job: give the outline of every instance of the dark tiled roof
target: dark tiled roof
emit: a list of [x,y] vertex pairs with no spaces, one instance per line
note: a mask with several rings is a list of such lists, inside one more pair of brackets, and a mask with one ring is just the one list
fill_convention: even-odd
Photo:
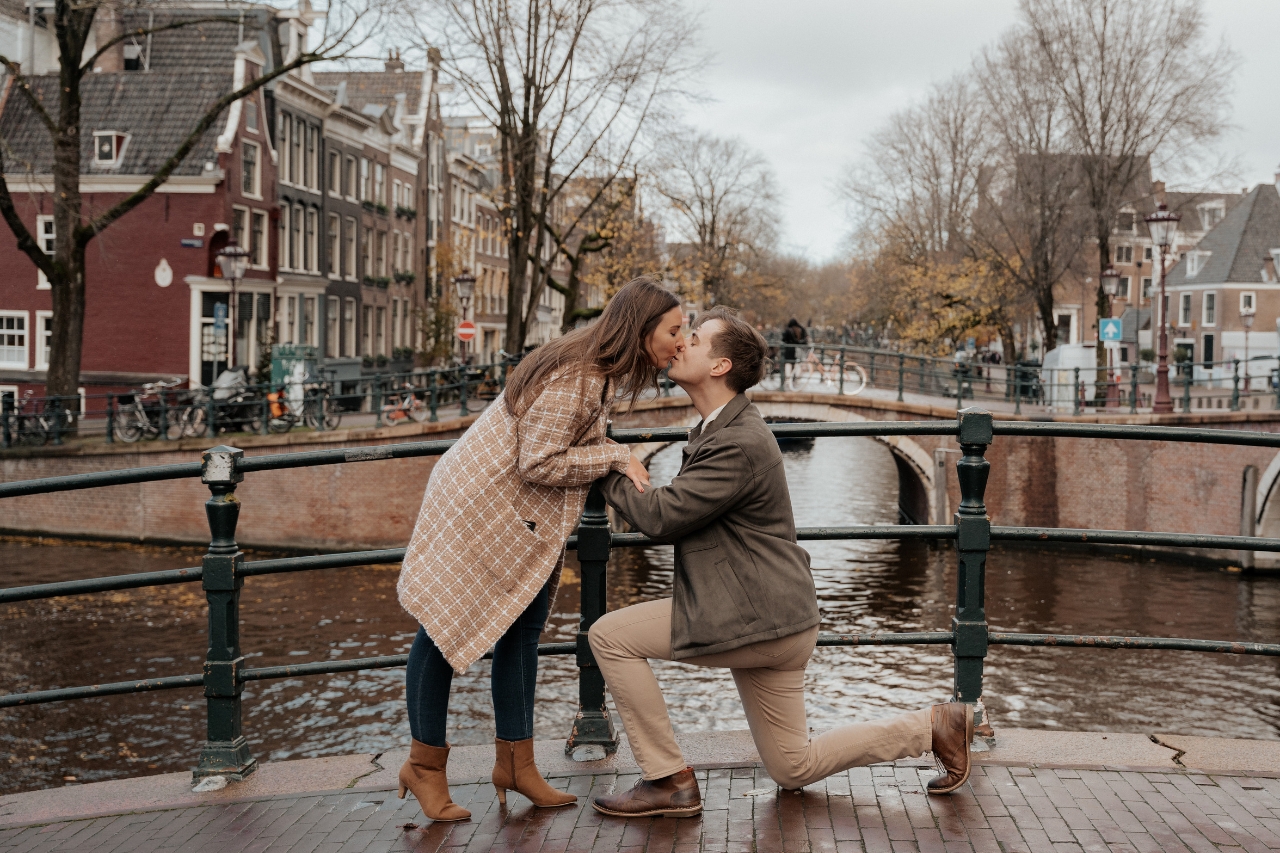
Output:
[[[132,12],[122,15],[122,27],[125,31],[141,28],[159,27],[185,20],[224,18],[229,20],[208,21],[154,33],[151,40],[149,68],[151,72],[202,73],[200,72],[233,71],[235,50],[242,39],[256,41],[271,66],[273,54],[272,42],[265,36],[266,13],[252,10],[243,12],[233,9],[209,9],[205,10],[160,10],[152,16],[144,12]],[[146,36],[137,39],[137,43],[146,50]]]
[[1179,261],[1169,274],[1169,286],[1189,284],[1218,284],[1230,282],[1261,282],[1264,257],[1274,248],[1280,248],[1280,193],[1274,184],[1261,184],[1230,209],[1224,218],[1200,240],[1196,251],[1211,253],[1204,259],[1197,275],[1188,279],[1186,275],[1186,260]]
[[413,71],[393,72],[356,71],[352,72],[315,72],[314,78],[317,85],[335,92],[341,82],[346,82],[347,104],[357,112],[361,112],[369,104],[393,108],[397,94],[406,93],[406,110],[411,116],[417,112],[422,89],[422,73]]
[[[82,174],[152,175],[174,151],[216,99],[231,89],[232,75],[230,66],[219,72],[132,72],[87,74],[82,85]],[[48,133],[23,95],[11,93],[0,119],[0,139],[5,144],[6,171],[9,175],[32,174],[46,175],[52,173],[52,149]],[[94,131],[113,130],[131,134],[120,167],[108,170],[94,167]],[[226,119],[225,113],[213,123],[175,172],[176,176],[200,174],[206,160],[215,160],[215,140]],[[58,79],[53,74],[32,78],[33,91],[50,112],[56,113]]]

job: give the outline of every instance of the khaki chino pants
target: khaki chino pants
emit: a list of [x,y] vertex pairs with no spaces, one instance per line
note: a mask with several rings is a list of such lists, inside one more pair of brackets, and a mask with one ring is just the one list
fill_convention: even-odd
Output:
[[[851,767],[921,755],[932,747],[931,712],[929,708],[878,721],[852,723],[810,738],[803,696],[805,668],[815,646],[818,627],[789,636],[746,646],[731,651],[680,660],[685,665],[729,668],[737,686],[755,745],[771,778],[785,789],[794,790]],[[683,770],[687,765],[677,744],[661,690],[647,660],[672,660],[671,631],[671,598],[631,606],[604,615],[590,630],[589,641],[623,722],[633,752],[646,780],[658,779]]]

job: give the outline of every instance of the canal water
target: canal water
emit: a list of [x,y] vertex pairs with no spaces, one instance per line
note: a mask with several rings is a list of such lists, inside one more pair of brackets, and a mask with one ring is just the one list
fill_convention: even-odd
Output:
[[[1194,653],[994,647],[986,661],[985,700],[995,726],[1187,734],[1280,739],[1280,660]],[[1280,580],[1127,556],[998,549],[991,554],[987,587],[989,620],[994,628],[1016,631],[1170,636],[1272,642],[1280,636]],[[205,602],[197,583],[0,606],[0,682],[4,693],[200,672],[205,645]],[[0,710],[0,793],[191,768],[203,737],[204,705],[199,688]],[[366,567],[248,579],[242,597],[243,645],[251,667],[405,653],[417,628],[395,601],[396,567]],[[251,683],[244,693],[244,728],[259,761],[378,751],[409,744],[401,668]],[[809,542],[826,632],[945,630],[949,625],[955,590],[955,554],[949,548],[887,541]],[[819,648],[806,674],[810,726],[819,729],[946,700],[952,683],[947,647]],[[896,522],[896,469],[887,449],[870,439],[829,438],[785,453],[796,520],[800,526]],[[0,542],[0,585],[10,586],[198,565],[200,550]],[[657,664],[677,731],[746,728],[728,672]],[[671,594],[672,554],[670,547],[615,550],[609,589],[610,609]],[[569,730],[576,703],[576,672],[571,655],[542,659],[536,720],[538,738],[563,738]],[[449,738],[455,744],[487,743],[493,735],[486,662],[454,681]],[[577,568],[571,559],[544,640],[570,641],[577,629]],[[660,452],[650,464],[654,482],[668,482],[679,466],[678,446]],[[405,495],[397,511],[414,512],[418,495]]]

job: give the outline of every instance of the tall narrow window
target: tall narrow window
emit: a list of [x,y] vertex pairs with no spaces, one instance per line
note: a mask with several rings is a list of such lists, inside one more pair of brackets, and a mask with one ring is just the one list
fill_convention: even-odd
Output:
[[356,336],[355,303],[354,298],[346,298],[343,304],[343,336],[341,346],[342,357],[353,357],[356,350]]
[[289,254],[289,265],[291,269],[299,270],[303,268],[302,241],[302,232],[303,210],[300,205],[292,208]]
[[330,275],[335,276],[339,275],[341,254],[341,222],[338,214],[330,214],[328,218],[328,249],[329,255],[327,267]]
[[362,158],[360,162],[359,197],[360,201],[371,201],[370,192],[370,160]]
[[386,348],[386,308],[379,305],[376,309],[375,340],[375,354],[384,356],[388,355]]
[[280,179],[287,183],[293,183],[293,160],[292,153],[293,121],[291,115],[281,112],[279,116],[279,135]]
[[372,229],[364,229],[362,240],[362,270],[363,274],[366,278],[371,277],[375,274],[371,261],[372,241]]
[[1179,325],[1184,326],[1190,325],[1191,319],[1192,293],[1180,293],[1179,316]]
[[0,312],[0,365],[27,370],[28,364],[28,331],[27,326],[28,314],[24,312]]
[[363,356],[371,356],[374,354],[373,349],[373,306],[366,305],[362,307],[362,344],[361,348]]
[[329,358],[337,357],[339,350],[339,325],[340,299],[334,295],[326,298],[325,325],[326,332],[324,346],[325,356]]
[[399,330],[400,310],[400,301],[397,297],[392,299],[391,324],[391,328],[392,346],[396,348],[400,346]]
[[249,240],[250,262],[254,267],[267,267],[266,242],[267,214],[262,211],[252,211]]
[[256,197],[260,195],[259,189],[260,185],[259,168],[259,148],[257,144],[250,142],[242,142],[242,194]]
[[340,196],[341,170],[341,156],[339,152],[335,151],[329,151],[327,159],[328,163],[327,176],[327,189],[330,195],[335,196]]
[[1207,326],[1211,326],[1216,324],[1216,293],[1212,292],[1205,292],[1203,299],[1203,323]]
[[317,342],[316,337],[316,320],[317,298],[312,296],[308,296],[303,299],[302,330],[302,344],[307,345],[313,345]]
[[385,168],[382,164],[378,163],[374,167],[374,185],[373,190],[374,194],[373,201],[377,204],[385,204]]
[[290,208],[286,205],[280,205],[280,211],[278,233],[278,265],[280,269],[289,269],[288,256],[288,242],[289,238],[288,225],[289,214]]
[[232,242],[241,247],[245,247],[248,235],[249,219],[249,210],[239,207],[233,207],[232,218]]
[[346,277],[354,280],[356,276],[356,262],[357,224],[354,218],[348,217],[345,222],[345,249],[343,270]]
[[244,99],[245,126],[248,131],[258,131],[258,108],[256,96],[250,95]]
[[384,231],[377,231],[376,258],[376,274],[381,277],[385,277],[387,273],[386,265],[387,261],[387,233]]
[[304,183],[313,190],[319,190],[318,169],[318,155],[317,134],[315,126],[310,124],[305,124],[307,149],[305,161],[306,169],[306,175]]
[[291,134],[292,148],[290,160],[290,180],[295,184],[303,184],[303,161],[305,125],[302,119],[298,117],[295,121]]
[[344,183],[343,192],[348,199],[355,199],[357,188],[357,172],[356,159],[350,156],[346,158]]
[[318,230],[318,211],[314,208],[308,208],[306,212],[306,269],[313,273],[319,273]]

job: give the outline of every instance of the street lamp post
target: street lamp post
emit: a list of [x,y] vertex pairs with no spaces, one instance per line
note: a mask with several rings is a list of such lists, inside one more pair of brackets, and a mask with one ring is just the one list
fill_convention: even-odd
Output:
[[[464,268],[461,274],[454,278],[454,284],[461,308],[461,315],[460,322],[467,320],[468,309],[475,290],[476,279],[469,270]],[[466,341],[460,341],[460,360],[464,365],[466,362]]]
[[[1098,341],[1106,346],[1108,371],[1106,379],[1107,385],[1105,398],[1107,407],[1118,407],[1119,403],[1118,383],[1113,373],[1114,367],[1114,348],[1107,345],[1111,342]],[[1109,313],[1110,317],[1114,317],[1114,299],[1118,295],[1119,273],[1113,266],[1109,265],[1101,274],[1102,287],[1108,298]]]
[[1159,247],[1160,286],[1158,358],[1155,398],[1152,411],[1156,414],[1172,413],[1173,406],[1169,390],[1168,372],[1166,272],[1165,267],[1165,256],[1170,247],[1174,244],[1180,215],[1168,210],[1166,204],[1160,203],[1157,211],[1143,218],[1149,228],[1152,239]]
[[228,366],[235,366],[236,329],[237,317],[237,284],[244,276],[247,269],[250,252],[233,242],[217,252],[216,261],[223,278],[229,281],[231,289],[228,316],[229,331]]
[[1244,328],[1244,348],[1245,352],[1244,363],[1244,396],[1250,395],[1249,353],[1249,334],[1255,319],[1256,310],[1253,305],[1241,306],[1240,315],[1241,321]]

